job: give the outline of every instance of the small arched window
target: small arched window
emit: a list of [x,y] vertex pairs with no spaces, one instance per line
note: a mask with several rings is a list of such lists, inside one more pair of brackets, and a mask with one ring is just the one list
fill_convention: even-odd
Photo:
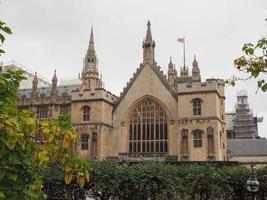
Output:
[[82,134],[81,137],[81,150],[88,150],[89,148],[89,136],[86,134]]
[[182,154],[186,154],[190,153],[188,151],[188,129],[182,129],[181,134],[182,132],[182,139],[181,152]]
[[199,148],[202,147],[202,137],[203,131],[202,131],[198,129],[197,129],[193,131],[193,143],[195,148]]
[[191,101],[193,105],[193,115],[201,115],[201,105],[203,101],[199,98],[196,98]]
[[89,121],[90,119],[90,107],[88,106],[84,106],[83,109],[83,121]]

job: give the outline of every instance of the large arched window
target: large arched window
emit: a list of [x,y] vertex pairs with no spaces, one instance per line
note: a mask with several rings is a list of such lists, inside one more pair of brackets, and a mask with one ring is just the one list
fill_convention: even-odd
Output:
[[84,106],[83,109],[83,121],[89,121],[90,119],[90,107],[88,106]]
[[196,98],[191,101],[193,105],[193,115],[201,115],[201,108],[202,100],[200,98]]
[[194,130],[193,130],[192,134],[193,132],[193,143],[195,148],[199,148],[202,147],[202,137],[203,131],[202,131],[198,129]]
[[136,106],[130,115],[129,132],[129,153],[166,153],[168,150],[168,145],[167,141],[168,133],[167,117],[166,114],[160,105],[152,100],[147,98]]

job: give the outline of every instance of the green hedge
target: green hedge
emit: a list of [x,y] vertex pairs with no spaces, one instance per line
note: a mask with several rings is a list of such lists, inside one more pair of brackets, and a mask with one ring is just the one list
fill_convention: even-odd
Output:
[[[64,185],[63,171],[55,165],[48,169],[44,185],[48,199],[59,199],[64,196],[62,199],[83,199],[87,196],[97,199],[105,200],[112,199],[132,200],[163,199],[177,199],[186,197],[192,199],[251,199],[250,195],[246,190],[246,182],[250,175],[250,169],[242,166],[223,167],[219,168],[211,164],[201,165],[182,165],[180,166],[168,164],[161,162],[149,162],[136,164],[129,166],[120,164],[113,162],[102,161],[93,163],[93,170],[90,183],[86,185],[82,191],[75,183],[68,185]],[[267,168],[257,169],[257,176],[260,182],[260,190],[258,194],[261,200],[267,196]]]

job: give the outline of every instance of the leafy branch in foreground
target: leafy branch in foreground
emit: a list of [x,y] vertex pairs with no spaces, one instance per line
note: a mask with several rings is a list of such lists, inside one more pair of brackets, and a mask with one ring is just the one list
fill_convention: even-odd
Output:
[[33,200],[44,199],[43,186],[44,169],[52,162],[57,161],[65,170],[65,180],[67,184],[71,182],[74,176],[77,183],[82,189],[86,181],[88,183],[91,170],[90,163],[81,160],[72,154],[72,148],[80,137],[71,124],[71,120],[69,116],[61,116],[54,120],[50,121],[39,121],[34,114],[27,110],[18,111],[17,107],[18,99],[17,92],[20,81],[24,79],[23,75],[23,71],[16,71],[8,70],[0,74],[0,161],[0,199],[20,200],[29,199]]
[[255,79],[257,80],[257,92],[260,88],[263,92],[267,92],[267,81],[266,77],[267,73],[267,39],[264,37],[259,40],[258,40],[256,44],[248,43],[244,44],[244,45],[242,49],[244,55],[234,60],[234,64],[235,68],[241,72],[242,72],[247,76],[244,78],[242,78],[234,76],[230,79],[225,82],[235,87],[236,81],[242,80]]
[[[5,40],[5,34],[11,35],[12,34],[12,30],[6,25],[6,23],[0,20],[0,47],[2,46]],[[4,50],[0,48],[0,55],[4,53],[6,52]]]

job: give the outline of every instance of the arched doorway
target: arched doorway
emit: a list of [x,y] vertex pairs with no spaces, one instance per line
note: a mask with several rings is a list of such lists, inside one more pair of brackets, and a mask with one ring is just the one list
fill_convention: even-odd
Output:
[[168,141],[167,143],[168,135],[168,129],[167,116],[164,110],[160,104],[150,98],[146,98],[134,106],[131,112],[129,118],[129,153],[147,155],[151,154],[166,153],[168,152]]

